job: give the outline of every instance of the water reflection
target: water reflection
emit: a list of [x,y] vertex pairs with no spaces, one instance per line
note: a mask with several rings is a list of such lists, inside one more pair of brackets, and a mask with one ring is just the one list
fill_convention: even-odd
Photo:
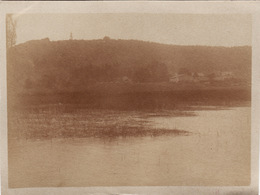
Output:
[[148,118],[152,122],[153,128],[174,129],[183,129],[193,133],[189,136],[162,136],[118,137],[109,139],[97,138],[72,138],[62,139],[58,138],[38,141],[26,140],[14,141],[10,140],[9,149],[9,183],[11,187],[28,187],[87,186],[124,186],[179,185],[249,185],[250,179],[250,108],[236,108],[228,110],[217,110],[219,111],[208,110],[196,111],[197,116],[177,117],[152,116]]

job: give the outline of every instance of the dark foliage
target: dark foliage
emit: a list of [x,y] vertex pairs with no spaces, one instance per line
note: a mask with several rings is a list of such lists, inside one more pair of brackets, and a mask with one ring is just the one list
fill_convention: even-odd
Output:
[[9,49],[7,57],[8,65],[8,89],[13,92],[38,91],[81,91],[96,83],[105,82],[121,83],[130,82],[138,83],[161,82],[167,82],[170,75],[179,71],[192,72],[202,72],[209,73],[213,71],[234,71],[237,76],[250,80],[251,62],[251,47],[234,47],[230,48],[220,47],[188,46],[180,46],[168,45],[132,40],[115,40],[105,37],[104,39],[98,40],[80,40],[50,41],[47,39],[31,41],[16,46]]

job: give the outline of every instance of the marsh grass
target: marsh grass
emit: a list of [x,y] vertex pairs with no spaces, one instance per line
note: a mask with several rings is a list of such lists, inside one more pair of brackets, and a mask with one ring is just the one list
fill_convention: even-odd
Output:
[[[17,96],[13,96],[9,94],[8,109],[8,131],[10,138],[42,139],[79,137],[135,137],[142,136],[181,135],[189,135],[189,132],[176,129],[156,129],[151,117],[194,117],[196,110],[220,110],[238,106],[250,105],[251,94],[249,89],[228,89],[224,88],[216,89],[182,89],[169,91],[165,90],[160,91],[156,90],[146,91],[145,85],[140,91],[129,92],[129,88],[123,88],[127,91],[123,93],[118,93],[118,90],[103,90],[110,87],[104,87],[95,91],[75,92],[70,92],[47,94],[25,94]],[[15,97],[16,101],[11,99]]]
[[162,129],[154,128],[150,119],[152,117],[162,117],[185,116],[194,116],[194,112],[174,111],[128,111],[106,110],[92,109],[72,108],[72,105],[58,105],[34,106],[9,114],[9,136],[13,138],[38,139],[67,138],[75,138],[96,137],[100,138],[123,137],[159,136],[166,135],[180,136],[181,135],[189,135],[189,132],[175,129]]

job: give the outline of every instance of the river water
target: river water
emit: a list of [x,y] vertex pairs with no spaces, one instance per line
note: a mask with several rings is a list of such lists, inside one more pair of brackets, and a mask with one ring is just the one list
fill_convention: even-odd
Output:
[[203,110],[195,111],[196,116],[183,116],[179,117],[163,116],[152,116],[148,119],[155,128],[187,130],[191,133],[187,136],[131,137],[110,139],[94,138],[57,139],[41,140],[15,140],[9,139],[9,187],[41,187],[100,186],[163,186],[171,185],[175,186],[184,185],[218,186],[219,185],[249,185],[250,181],[250,126],[251,122],[250,115],[251,109],[248,107],[237,107],[237,108],[218,110]]

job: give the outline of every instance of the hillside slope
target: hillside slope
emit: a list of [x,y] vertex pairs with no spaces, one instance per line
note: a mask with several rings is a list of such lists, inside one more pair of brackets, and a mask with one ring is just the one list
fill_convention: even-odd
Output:
[[16,46],[10,49],[7,54],[8,85],[10,90],[21,91],[40,89],[56,90],[79,89],[92,85],[97,82],[122,82],[126,81],[146,83],[147,82],[165,82],[169,81],[169,77],[183,68],[187,69],[191,72],[201,72],[208,74],[217,71],[232,71],[238,77],[250,80],[251,70],[251,47],[247,46],[239,47],[231,47],[181,46],[169,45],[133,40],[115,40],[107,38],[98,40],[76,40],[50,41],[47,39],[30,41]]

